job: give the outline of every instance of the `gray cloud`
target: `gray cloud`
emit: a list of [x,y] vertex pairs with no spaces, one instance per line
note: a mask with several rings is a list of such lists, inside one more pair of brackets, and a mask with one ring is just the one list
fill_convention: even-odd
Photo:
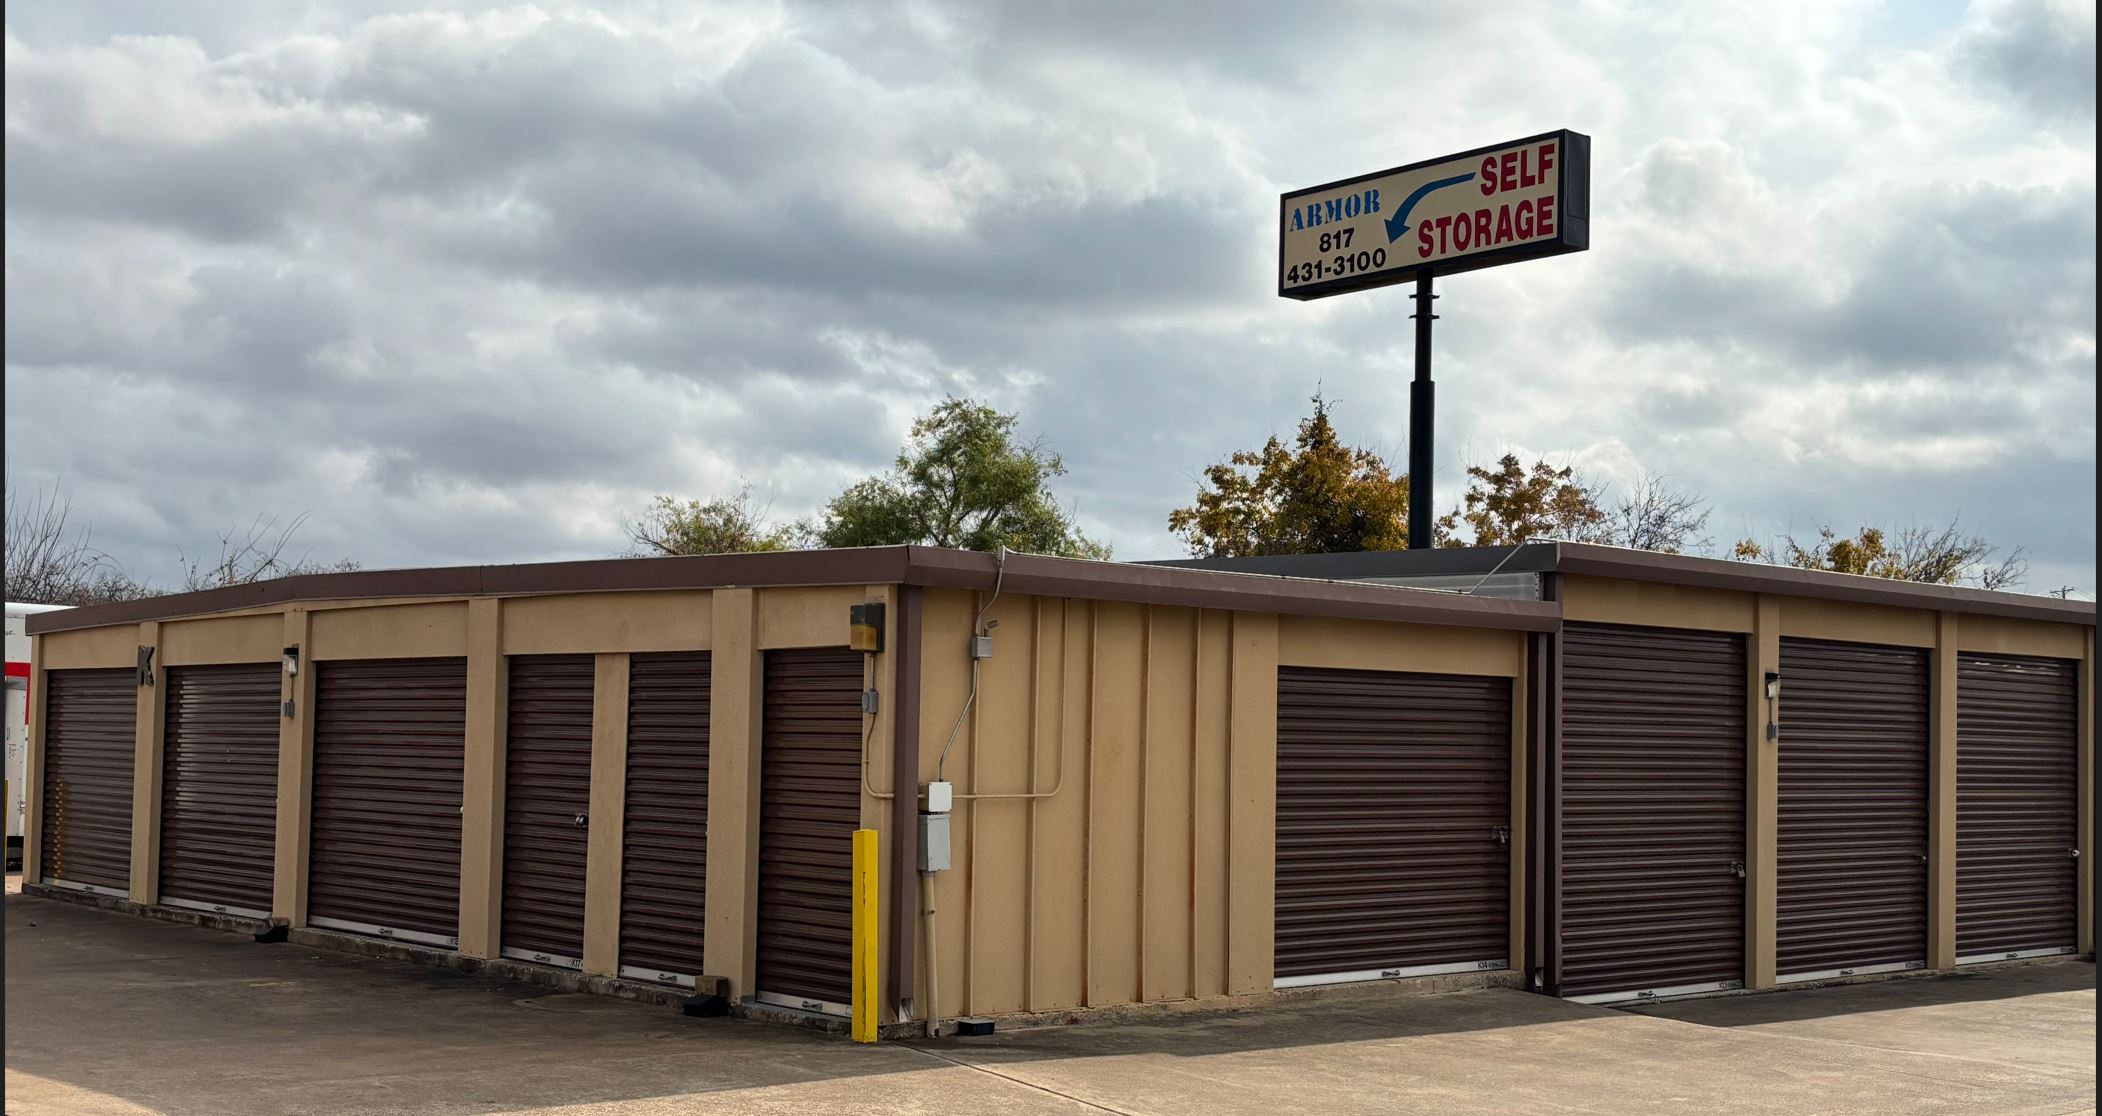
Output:
[[303,535],[319,555],[388,565],[600,556],[621,547],[617,521],[659,491],[706,497],[750,479],[784,517],[810,513],[849,479],[887,466],[913,414],[948,392],[1013,408],[1069,462],[1061,494],[1127,558],[1173,553],[1164,522],[1206,465],[1293,427],[1316,386],[1337,402],[1345,436],[1403,458],[1409,327],[1403,291],[1283,304],[1271,293],[1274,203],[1280,189],[1566,123],[1596,133],[1594,251],[1441,284],[1439,503],[1456,500],[1464,466],[1512,448],[1576,459],[1609,479],[1635,466],[1666,472],[1715,500],[1718,535],[1963,516],[1993,537],[2027,544],[2051,576],[2093,582],[2093,504],[2093,133],[2063,128],[2082,81],[2092,120],[2092,16],[2052,5],[1994,8],[1916,48],[1857,43],[1875,25],[1824,4],[1761,15],[1757,38],[1728,10],[1690,12],[1666,30],[1640,14],[1440,9],[998,4],[519,7],[393,5],[34,8],[8,14],[6,412],[10,475],[32,484],[63,475],[107,548],[165,580],[174,554],[258,513],[313,513]]
[[1999,87],[2045,117],[2094,121],[2096,86],[2096,34],[2094,5],[2067,0],[2009,0],[1988,6],[1981,21],[1964,32],[1956,41],[1955,56],[1962,73]]

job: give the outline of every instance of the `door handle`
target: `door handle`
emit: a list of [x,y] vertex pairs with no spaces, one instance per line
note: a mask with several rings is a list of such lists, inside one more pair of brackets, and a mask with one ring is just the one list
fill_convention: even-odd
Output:
[[577,827],[586,827],[588,823],[588,818],[587,814],[581,812],[574,815],[573,820],[573,824]]
[[1734,861],[1729,863],[1729,871],[1737,878],[1741,879],[1746,878],[1746,869],[1744,861]]
[[1492,839],[1500,845],[1508,845],[1510,840],[1510,829],[1507,827],[1498,826],[1492,828]]

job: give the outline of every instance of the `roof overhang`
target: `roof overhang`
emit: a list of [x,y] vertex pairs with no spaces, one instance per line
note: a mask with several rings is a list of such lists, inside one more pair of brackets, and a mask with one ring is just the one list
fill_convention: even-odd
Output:
[[26,627],[31,634],[210,615],[314,601],[505,596],[734,587],[780,588],[855,585],[899,585],[990,591],[997,581],[1005,592],[1129,603],[1549,632],[1559,625],[1559,609],[1551,603],[1505,600],[1352,581],[1063,558],[1009,552],[1002,563],[993,554],[917,546],[893,547],[366,571],[303,575],[244,585],[92,606],[29,617]]

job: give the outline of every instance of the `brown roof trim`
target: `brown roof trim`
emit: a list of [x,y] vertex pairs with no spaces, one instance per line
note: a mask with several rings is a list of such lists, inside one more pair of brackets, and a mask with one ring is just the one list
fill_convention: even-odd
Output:
[[408,597],[451,597],[738,586],[742,585],[797,586],[899,583],[903,577],[907,547],[894,547],[634,559],[627,558],[527,564],[392,569],[294,576],[244,585],[83,607],[50,614],[52,623],[28,625],[30,634],[217,613],[304,601]]
[[1697,587],[2005,617],[2094,627],[2097,619],[2097,604],[2010,592],[1926,584],[1757,563],[1684,556],[1581,543],[1556,543],[1556,572]]
[[[366,571],[296,576],[258,583],[45,613],[26,618],[32,634],[204,615],[305,601],[421,597],[456,597],[756,586],[764,587],[905,584],[935,588],[992,589],[997,575],[994,555],[917,546],[851,549]],[[1551,604],[1479,598],[1389,586],[1046,557],[1010,553],[1001,587],[1015,593],[1152,604],[1541,631],[1557,626],[1559,610]]]

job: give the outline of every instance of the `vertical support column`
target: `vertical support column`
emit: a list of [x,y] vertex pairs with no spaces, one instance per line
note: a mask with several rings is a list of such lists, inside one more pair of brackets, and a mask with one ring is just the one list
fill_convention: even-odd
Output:
[[41,845],[43,841],[43,791],[45,756],[44,711],[48,680],[43,666],[45,637],[31,637],[31,674],[28,680],[27,707],[28,726],[24,772],[25,785],[23,800],[25,804],[22,857],[22,879],[26,882],[42,882]]
[[1929,809],[1927,965],[1932,969],[1952,969],[1956,963],[1957,777],[1958,773],[1958,614],[1942,611],[1937,614],[1936,645],[1933,653],[1930,691],[1931,713],[1929,753]]
[[502,645],[500,598],[477,598],[467,601],[467,687],[465,720],[466,744],[463,780],[459,925],[459,951],[465,957],[486,959],[498,957],[501,947],[501,891],[506,750],[505,730],[508,672]]
[[755,990],[763,664],[757,641],[757,595],[751,588],[717,589],[713,595],[714,623],[711,688],[707,889],[703,963],[709,974],[730,979],[730,997],[741,1000]]
[[1528,989],[1545,993],[1559,977],[1549,969],[1551,923],[1547,914],[1556,892],[1550,876],[1551,816],[1548,799],[1551,764],[1549,756],[1549,715],[1554,702],[1550,661],[1552,634],[1528,634],[1527,677],[1524,682],[1529,694],[1526,740],[1527,745],[1526,832],[1522,845],[1528,861],[1527,884],[1531,898],[1527,912],[1527,937],[1518,961],[1524,966]]
[[1766,696],[1766,674],[1779,673],[1780,598],[1762,595],[1756,600],[1754,627],[1748,642],[1747,716],[1746,961],[1747,988],[1772,988],[1776,983],[1777,953],[1778,784],[1780,740],[1768,731],[1786,695],[1787,679],[1781,679],[1782,698],[1770,702]]
[[280,673],[282,682],[273,899],[272,909],[273,923],[303,928],[307,917],[307,886],[310,849],[310,826],[315,682],[318,666],[308,653],[311,646],[311,613],[294,606],[284,614],[283,647],[299,649],[296,673]]
[[2077,830],[2079,858],[2076,876],[2076,949],[2082,956],[2095,953],[2096,852],[2095,799],[2095,712],[2096,630],[2091,627],[2085,630],[2083,656],[2078,683],[2078,704],[2079,708],[2077,777],[2078,781]]
[[162,780],[162,731],[164,719],[164,673],[159,657],[159,622],[147,620],[138,626],[138,647],[148,667],[137,688],[130,861],[130,900],[136,903],[151,905],[158,901],[159,816]]
[[888,917],[890,1006],[897,1021],[913,1019],[917,1004],[919,898],[917,810],[920,730],[924,592],[920,587],[909,586],[900,588],[888,658],[894,660],[894,692],[891,698],[892,745],[889,856],[891,867],[890,908]]
[[1277,615],[1236,612],[1233,616],[1228,758],[1228,878],[1227,995],[1269,992],[1274,985],[1277,673],[1280,652]]
[[[899,842],[895,804],[898,786],[905,785],[895,778],[895,766],[900,666],[905,619],[902,613],[902,586],[874,585],[866,587],[863,600],[883,603],[886,623],[882,651],[865,657],[870,677],[868,685],[877,691],[878,709],[865,723],[862,774],[861,827],[878,832],[881,847]],[[893,926],[897,865],[876,875],[887,885],[876,895],[876,927]],[[871,1001],[879,1021],[895,1020],[896,997],[877,997]],[[875,960],[877,988],[883,988],[896,961],[888,950]]]
[[1426,269],[1419,273],[1413,297],[1416,303],[1415,322],[1414,378],[1411,384],[1410,399],[1408,548],[1425,549],[1434,546],[1433,460],[1435,387],[1432,378],[1432,306],[1435,298],[1432,273]]
[[1526,851],[1529,845],[1530,834],[1526,807],[1529,799],[1527,772],[1529,708],[1527,652],[1531,637],[1523,632],[1512,635],[1519,643],[1516,674],[1510,679],[1511,691],[1509,834],[1509,894],[1507,967],[1528,976],[1525,958],[1528,917],[1528,868]]
[[586,974],[612,976],[618,972],[625,785],[630,659],[627,653],[600,653],[596,655],[588,822],[583,965]]

